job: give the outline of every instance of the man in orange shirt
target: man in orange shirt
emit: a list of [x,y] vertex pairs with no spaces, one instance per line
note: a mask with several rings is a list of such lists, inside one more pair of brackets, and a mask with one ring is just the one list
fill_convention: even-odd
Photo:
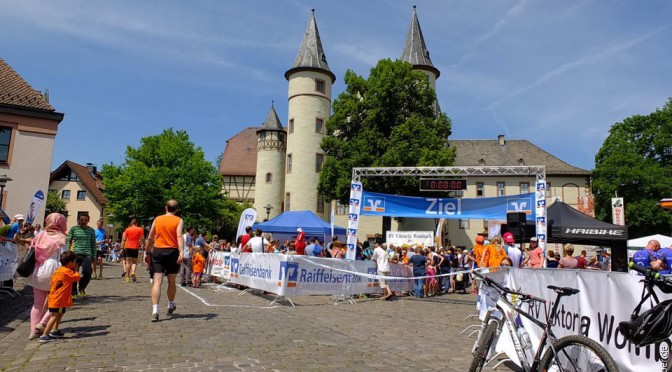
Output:
[[139,227],[136,218],[132,219],[128,228],[124,231],[121,245],[124,250],[126,258],[124,266],[125,266],[124,270],[126,274],[125,282],[128,283],[132,280],[135,284],[136,280],[136,270],[139,247],[141,246],[144,235],[143,229]]
[[65,336],[58,328],[63,315],[68,307],[72,307],[72,298],[71,294],[73,283],[80,281],[80,275],[75,270],[77,257],[73,251],[67,251],[60,254],[60,263],[63,265],[55,271],[51,279],[51,285],[48,297],[48,310],[51,315],[43,332],[43,335],[39,337],[39,342],[43,343],[52,341]]
[[183,238],[183,220],[175,214],[178,210],[178,202],[172,199],[166,203],[165,210],[166,213],[154,219],[147,239],[145,245],[146,252],[151,253],[151,262],[149,254],[145,255],[146,262],[152,265],[153,273],[153,283],[151,291],[152,305],[152,322],[158,322],[159,318],[158,310],[158,306],[160,298],[163,276],[166,275],[168,280],[167,296],[169,301],[166,314],[170,315],[175,311],[176,307],[174,300],[176,293],[176,277],[183,258],[184,241]]
[[476,243],[473,247],[473,251],[474,257],[472,258],[478,268],[488,267],[489,259],[489,253],[488,249],[484,245],[485,239],[482,235],[478,235],[475,239],[475,243]]

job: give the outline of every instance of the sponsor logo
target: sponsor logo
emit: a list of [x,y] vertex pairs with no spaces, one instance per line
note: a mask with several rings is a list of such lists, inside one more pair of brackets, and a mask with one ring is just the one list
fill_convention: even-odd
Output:
[[366,211],[377,212],[385,212],[385,198],[367,196],[367,197],[364,198],[364,205],[363,209]]
[[517,198],[515,199],[507,199],[507,212],[511,212],[531,214],[532,212],[531,208],[533,204],[530,198]]
[[619,229],[596,229],[574,228],[566,228],[565,231],[566,234],[589,235],[615,236],[622,236],[624,233],[624,231]]
[[546,200],[537,200],[537,204],[536,204],[538,208],[545,208],[546,206]]
[[292,262],[282,261],[280,264],[278,286],[282,287],[283,280],[287,282],[287,287],[296,287],[298,279],[299,269],[299,262]]
[[354,213],[350,213],[348,217],[349,219],[349,221],[358,221],[358,214]]
[[239,276],[239,259],[237,258],[231,258],[231,277],[238,278]]
[[357,229],[354,229],[350,228],[348,229],[347,230],[347,234],[350,235],[357,235]]
[[229,255],[225,255],[227,256],[224,256],[224,266],[225,270],[229,270],[231,265],[231,257]]
[[360,205],[360,200],[355,198],[351,198],[350,201],[350,206],[354,206],[356,207]]
[[351,186],[351,190],[354,191],[362,191],[362,187],[361,183],[352,183]]
[[356,247],[356,245],[354,244],[347,244],[347,250],[350,251],[355,251]]

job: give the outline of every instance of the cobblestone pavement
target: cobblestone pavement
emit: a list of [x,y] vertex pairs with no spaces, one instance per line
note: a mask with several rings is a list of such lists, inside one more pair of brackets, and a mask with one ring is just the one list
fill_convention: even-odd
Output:
[[[177,310],[171,317],[166,315],[165,282],[161,302],[161,320],[157,323],[150,322],[149,280],[143,272],[135,284],[122,282],[119,265],[106,265],[105,279],[91,281],[88,298],[77,300],[64,316],[61,329],[66,335],[65,339],[43,344],[28,340],[30,326],[28,316],[32,296],[28,288],[21,298],[23,310],[4,323],[0,337],[0,370],[15,371],[191,371],[211,370],[232,371],[251,371],[270,370],[287,371],[304,370],[429,371],[433,370],[466,371],[471,360],[470,352],[474,339],[458,335],[465,325],[475,323],[464,321],[465,316],[474,312],[475,296],[454,294],[420,300],[406,297],[385,301],[375,298],[357,299],[356,305],[345,301],[334,303],[329,296],[299,296],[290,299],[296,304],[295,308],[285,302],[275,307],[269,306],[275,296],[259,292],[243,293],[230,287],[211,285],[197,289],[179,287],[176,298]],[[0,322],[6,317],[4,309],[18,303],[2,295]]]

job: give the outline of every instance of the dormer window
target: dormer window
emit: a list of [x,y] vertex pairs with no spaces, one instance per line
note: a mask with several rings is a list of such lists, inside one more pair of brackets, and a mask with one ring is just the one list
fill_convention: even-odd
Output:
[[322,62],[327,63],[326,59],[326,55],[323,53],[322,52],[321,57]]
[[479,165],[483,166],[484,164],[485,166],[485,161],[482,157],[479,161]]
[[525,163],[523,159],[521,158],[519,159],[518,160],[518,164],[522,166],[523,165],[525,165]]

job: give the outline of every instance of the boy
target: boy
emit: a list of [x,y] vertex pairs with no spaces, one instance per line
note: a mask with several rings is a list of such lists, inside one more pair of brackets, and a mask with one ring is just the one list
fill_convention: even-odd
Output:
[[198,247],[196,253],[193,258],[192,261],[193,281],[192,286],[195,288],[199,287],[201,282],[201,277],[204,271],[205,263],[205,258],[203,254],[204,247]]
[[77,257],[73,251],[68,251],[60,254],[60,262],[62,266],[56,270],[51,279],[51,287],[48,298],[48,309],[51,315],[44,330],[43,335],[39,337],[39,343],[45,343],[63,337],[63,333],[58,330],[61,319],[67,308],[72,306],[72,298],[71,294],[73,283],[80,281],[80,274],[74,271]]

